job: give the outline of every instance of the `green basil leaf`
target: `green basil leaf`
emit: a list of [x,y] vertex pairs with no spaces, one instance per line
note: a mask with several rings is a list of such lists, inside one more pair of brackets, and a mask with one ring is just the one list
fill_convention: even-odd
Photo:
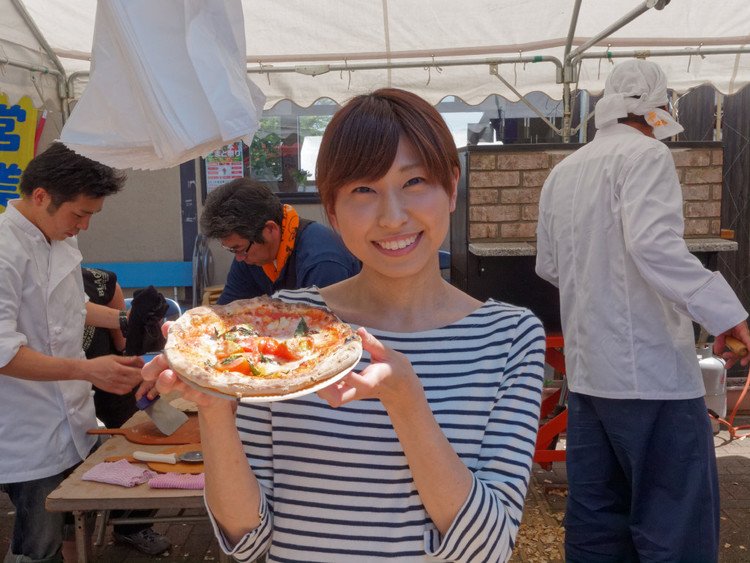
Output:
[[304,319],[305,318],[301,318],[299,323],[295,331],[294,336],[305,336],[309,333],[309,329]]

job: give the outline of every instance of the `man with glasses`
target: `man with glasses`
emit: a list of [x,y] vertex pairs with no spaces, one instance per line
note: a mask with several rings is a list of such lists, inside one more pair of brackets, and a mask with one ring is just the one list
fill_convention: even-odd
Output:
[[219,239],[223,248],[234,254],[235,260],[230,269],[224,289],[217,302],[222,305],[236,300],[272,294],[279,290],[314,286],[324,287],[352,276],[360,270],[360,264],[348,251],[339,237],[328,227],[315,222],[300,218],[292,206],[283,204],[273,192],[263,185],[242,177],[221,186],[207,196],[200,222],[202,231],[207,237]]

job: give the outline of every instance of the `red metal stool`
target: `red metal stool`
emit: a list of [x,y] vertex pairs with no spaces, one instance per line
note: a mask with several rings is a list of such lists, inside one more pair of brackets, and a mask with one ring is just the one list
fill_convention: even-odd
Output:
[[[540,412],[540,420],[546,420],[539,428],[533,460],[546,470],[550,470],[552,462],[564,462],[566,458],[566,451],[555,449],[560,434],[566,430],[567,424],[567,388],[566,379],[563,378],[561,387],[542,402]],[[563,350],[564,342],[562,334],[547,334],[545,362],[559,372],[566,376],[565,363]]]

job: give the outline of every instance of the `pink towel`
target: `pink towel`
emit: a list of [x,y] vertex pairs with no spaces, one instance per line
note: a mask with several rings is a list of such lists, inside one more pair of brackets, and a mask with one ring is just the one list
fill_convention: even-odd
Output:
[[124,487],[132,487],[145,482],[158,474],[156,472],[131,464],[125,460],[120,460],[115,462],[102,462],[96,465],[86,472],[82,477],[83,480],[88,480],[123,486]]
[[160,474],[152,478],[148,482],[150,488],[191,489],[200,490],[204,489],[204,473],[194,474],[183,474],[171,472],[170,473]]

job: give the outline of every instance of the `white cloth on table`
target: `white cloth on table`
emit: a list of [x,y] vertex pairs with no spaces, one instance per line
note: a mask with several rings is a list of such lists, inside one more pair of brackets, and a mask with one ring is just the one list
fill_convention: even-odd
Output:
[[205,481],[203,473],[195,474],[187,474],[172,472],[160,474],[147,481],[150,488],[190,489],[195,490],[200,490],[204,489]]
[[[42,232],[16,209],[17,202],[10,201],[6,211],[0,215],[0,346],[0,368],[8,364],[23,346],[53,357],[83,358],[82,343],[86,301],[80,270],[81,255],[75,238],[48,243]],[[87,430],[97,427],[90,383],[83,381],[35,381],[0,375],[0,483],[22,482],[56,475],[83,460],[96,442],[96,437],[85,434]]]
[[156,472],[142,467],[136,464],[131,464],[125,459],[114,462],[100,462],[87,471],[81,476],[82,480],[93,481],[122,486],[129,488],[144,483],[157,476]]

